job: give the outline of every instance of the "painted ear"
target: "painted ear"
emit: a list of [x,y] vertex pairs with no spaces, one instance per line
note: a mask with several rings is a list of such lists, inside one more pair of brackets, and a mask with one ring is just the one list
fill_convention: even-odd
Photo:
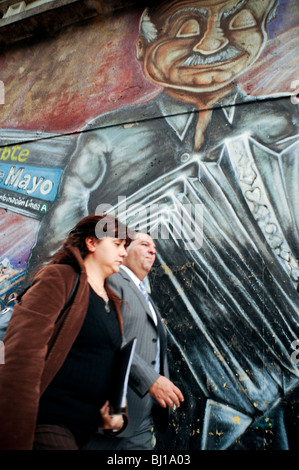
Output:
[[136,41],[136,46],[135,44],[136,50],[136,56],[138,60],[143,60],[145,53],[145,39],[142,37],[138,37]]

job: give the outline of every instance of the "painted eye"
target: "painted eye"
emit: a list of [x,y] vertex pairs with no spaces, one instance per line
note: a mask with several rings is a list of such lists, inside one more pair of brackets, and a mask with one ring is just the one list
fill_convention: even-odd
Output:
[[179,37],[187,37],[192,36],[199,35],[200,31],[200,26],[197,20],[193,19],[189,19],[191,20],[187,20],[181,27],[178,32],[176,36]]
[[257,22],[250,10],[244,10],[240,11],[237,15],[233,17],[229,24],[229,29],[234,30],[244,29],[256,26]]

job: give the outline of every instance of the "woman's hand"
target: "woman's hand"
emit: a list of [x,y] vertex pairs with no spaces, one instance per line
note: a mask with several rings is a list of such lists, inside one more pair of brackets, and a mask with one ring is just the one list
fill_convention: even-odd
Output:
[[124,424],[124,420],[123,415],[119,414],[110,414],[110,406],[108,400],[100,410],[101,424],[101,429],[108,430],[117,430],[121,429]]

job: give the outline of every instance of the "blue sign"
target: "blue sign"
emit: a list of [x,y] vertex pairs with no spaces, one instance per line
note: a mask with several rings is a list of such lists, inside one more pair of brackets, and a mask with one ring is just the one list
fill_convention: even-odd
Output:
[[22,165],[14,165],[6,163],[0,163],[0,188],[13,191],[31,197],[53,202],[56,197],[61,177],[63,170],[61,169]]

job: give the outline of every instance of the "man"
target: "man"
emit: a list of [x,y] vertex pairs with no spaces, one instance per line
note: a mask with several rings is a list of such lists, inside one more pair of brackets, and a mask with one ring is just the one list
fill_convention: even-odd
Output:
[[128,255],[123,264],[119,273],[109,278],[109,284],[122,300],[122,310],[124,326],[124,334],[127,341],[136,336],[137,341],[130,374],[128,394],[128,408],[129,424],[124,432],[113,438],[105,437],[105,435],[95,436],[88,445],[89,449],[145,450],[152,450],[154,442],[153,425],[153,416],[157,425],[166,430],[168,423],[168,407],[172,409],[179,407],[184,398],[181,392],[168,378],[168,369],[166,353],[166,333],[161,321],[160,314],[146,292],[140,290],[145,288],[142,282],[151,269],[156,257],[156,251],[155,244],[150,235],[138,232],[127,249]]
[[[260,54],[267,41],[266,25],[276,10],[277,1],[200,0],[183,2],[169,0],[143,12],[136,47],[137,57],[143,65],[144,74],[153,82],[163,86],[163,92],[148,103],[117,110],[95,119],[80,137],[69,167],[61,197],[49,218],[42,221],[48,234],[46,241],[42,230],[35,250],[52,250],[75,220],[96,208],[99,203],[110,203],[118,211],[118,196],[128,195],[127,204],[140,203],[149,208],[163,199],[168,207],[162,215],[177,214],[188,205],[203,204],[202,249],[186,250],[183,241],[171,236],[157,241],[157,256],[161,269],[157,286],[153,290],[156,302],[166,312],[171,339],[183,354],[186,371],[177,375],[188,385],[195,404],[186,411],[185,422],[192,423],[200,416],[202,424],[200,437],[194,444],[195,448],[223,449],[233,445],[260,416],[267,412],[298,384],[299,369],[289,361],[291,344],[298,336],[298,232],[298,108],[287,98],[248,97],[236,84],[237,77],[250,67]],[[187,432],[175,436],[186,449],[190,439]],[[238,424],[232,418],[238,414],[243,417]],[[198,436],[197,423],[192,436]],[[219,421],[225,430],[216,429]],[[282,449],[287,444],[281,439]],[[284,422],[276,417],[275,422]]]

